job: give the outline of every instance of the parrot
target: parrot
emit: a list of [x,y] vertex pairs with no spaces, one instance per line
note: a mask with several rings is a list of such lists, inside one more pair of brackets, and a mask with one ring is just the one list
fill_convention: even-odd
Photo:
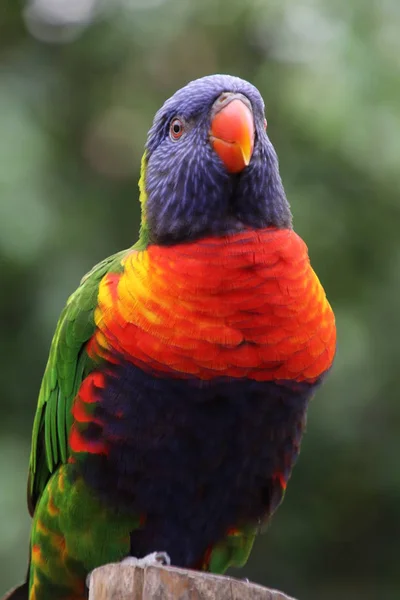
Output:
[[39,394],[33,429],[28,482],[28,504],[32,520],[27,580],[8,597],[29,600],[82,600],[87,597],[87,576],[96,566],[126,560],[147,561],[219,574],[246,563],[256,535],[263,530],[281,502],[300,449],[309,401],[331,368],[336,350],[335,316],[323,288],[310,263],[307,246],[293,228],[291,210],[281,180],[277,155],[268,136],[264,102],[256,86],[236,76],[216,74],[191,81],[168,98],[155,116],[144,147],[139,184],[141,215],[139,239],[134,245],[107,258],[92,269],[69,298],[57,324]]

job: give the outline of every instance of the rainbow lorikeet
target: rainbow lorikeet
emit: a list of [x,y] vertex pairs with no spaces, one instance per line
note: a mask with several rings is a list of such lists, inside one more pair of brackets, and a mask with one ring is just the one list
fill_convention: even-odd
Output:
[[279,173],[276,154],[267,135],[263,100],[255,87],[242,79],[216,74],[191,82],[173,95],[157,113],[148,136],[139,183],[142,219],[139,241],[134,246],[103,261],[85,276],[60,316],[41,388],[34,425],[28,489],[29,505],[33,518],[28,582],[16,593],[31,600],[84,599],[86,574],[99,565],[129,556],[143,557],[155,551],[166,552],[173,565],[222,573],[231,565],[240,566],[247,560],[255,535],[281,502],[294,462],[298,456],[308,402],[332,364],[336,341],[334,316],[318,278],[311,267],[306,245],[292,228],[292,218]]

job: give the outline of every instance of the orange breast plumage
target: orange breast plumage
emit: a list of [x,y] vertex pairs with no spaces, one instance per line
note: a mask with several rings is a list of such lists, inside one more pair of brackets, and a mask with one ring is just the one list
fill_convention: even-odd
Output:
[[119,274],[108,274],[101,282],[95,319],[97,328],[94,340],[96,351],[111,360],[116,354],[150,372],[181,378],[194,377],[205,380],[221,377],[246,378],[262,381],[290,380],[313,383],[331,366],[335,354],[336,336],[334,316],[322,286],[310,264],[306,245],[293,230],[268,228],[261,230],[250,230],[228,236],[172,246],[150,246],[144,251],[129,251],[123,260],[123,271]]

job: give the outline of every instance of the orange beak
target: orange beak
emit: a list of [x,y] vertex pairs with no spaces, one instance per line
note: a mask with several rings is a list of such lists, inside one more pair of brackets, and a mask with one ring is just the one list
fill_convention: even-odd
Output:
[[254,121],[252,111],[241,99],[237,98],[233,94],[233,99],[224,104],[221,109],[217,110],[211,121],[210,140],[215,151],[224,164],[228,172],[233,173],[239,173],[249,164],[253,152],[254,144]]

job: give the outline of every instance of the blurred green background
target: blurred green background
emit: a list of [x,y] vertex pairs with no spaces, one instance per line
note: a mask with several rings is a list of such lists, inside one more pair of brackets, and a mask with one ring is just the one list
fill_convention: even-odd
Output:
[[296,230],[308,242],[311,258],[337,314],[339,348],[333,374],[310,407],[308,432],[284,502],[265,536],[259,538],[247,567],[236,574],[281,589],[302,600],[399,599],[400,501],[398,378],[400,359],[400,4],[398,0],[112,0],[33,0],[26,2],[4,0],[0,5],[0,320],[1,335],[0,510],[0,592],[23,578],[28,550],[29,521],[24,499],[32,420],[52,333],[64,302],[81,277],[98,260],[136,241],[139,217],[137,183],[140,158],[153,114],[170,94],[191,79],[218,71],[246,77],[260,88],[266,102],[270,136],[280,157],[281,173],[293,210]]

